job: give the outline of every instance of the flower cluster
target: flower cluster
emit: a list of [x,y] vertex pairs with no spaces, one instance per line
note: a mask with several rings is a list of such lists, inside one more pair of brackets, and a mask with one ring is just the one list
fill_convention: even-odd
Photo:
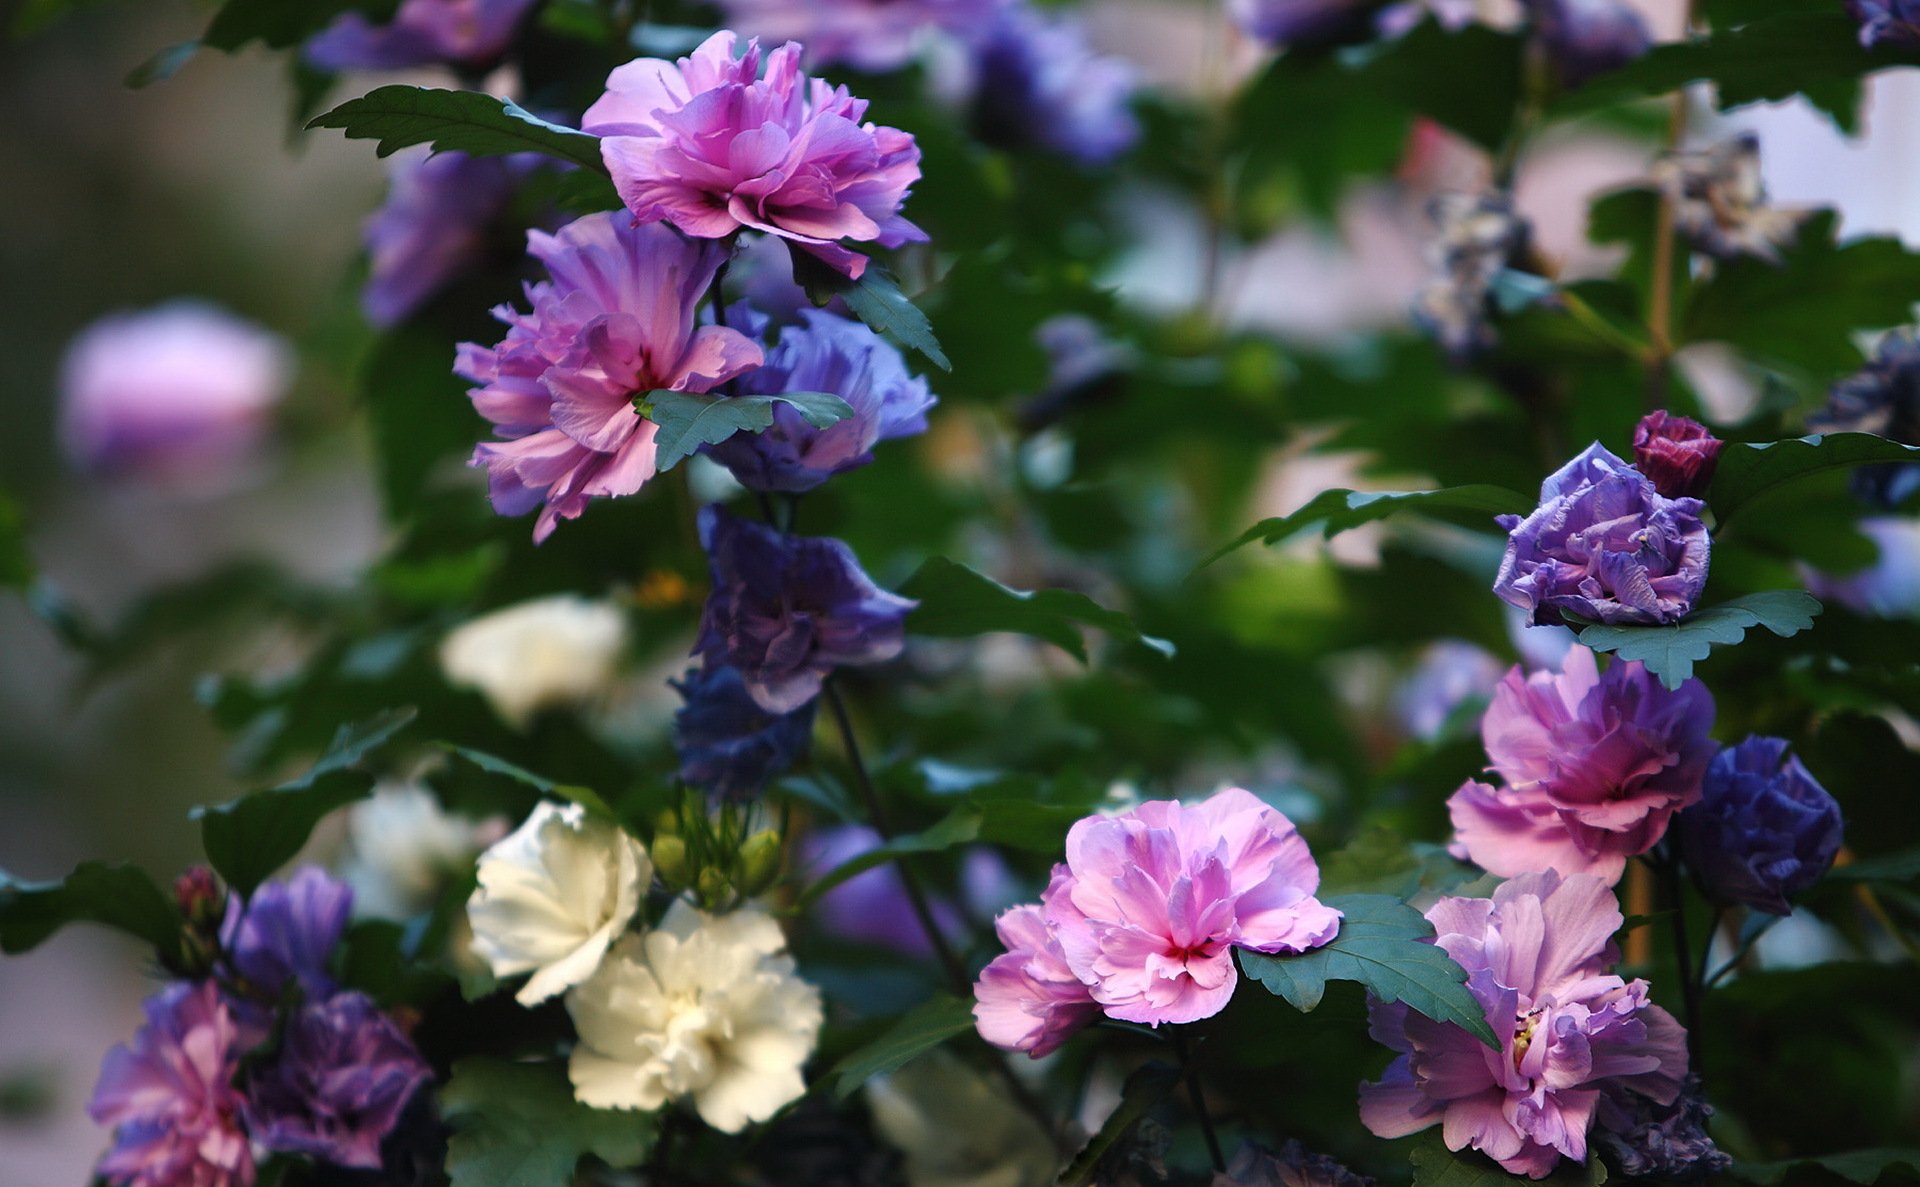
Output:
[[1230,950],[1300,952],[1328,943],[1339,930],[1341,914],[1316,900],[1319,869],[1291,821],[1250,793],[1233,787],[1191,807],[1176,801],[1154,801],[1117,816],[1083,818],[1067,834],[1066,862],[1057,866],[1040,904],[1014,907],[995,923],[1007,951],[987,965],[976,986],[975,1015],[981,1035],[996,1045],[1038,1057],[1055,1049],[1076,1029],[1101,1015],[1151,1025],[1197,1021],[1222,1010],[1239,979]]
[[1709,735],[1714,716],[1714,700],[1696,679],[1668,691],[1636,662],[1613,662],[1602,674],[1591,651],[1578,645],[1567,654],[1562,671],[1524,674],[1516,665],[1496,689],[1481,728],[1487,754],[1504,787],[1468,780],[1447,803],[1455,830],[1453,853],[1503,877],[1550,869],[1566,875],[1591,873],[1610,885],[1621,878],[1628,857],[1646,852],[1664,836],[1675,814],[1700,799],[1702,779],[1716,748]]
[[[249,901],[230,896],[211,975],[169,983],[146,1002],[146,1022],[132,1042],[108,1053],[89,1110],[97,1122],[115,1127],[114,1144],[99,1165],[100,1175],[116,1187],[248,1187],[256,1177],[256,1151],[308,1157],[338,1167],[378,1171],[383,1166],[382,1148],[431,1070],[398,1025],[364,993],[339,988],[329,967],[351,909],[351,891],[312,866],[284,882],[261,886]],[[183,913],[189,921],[204,915],[212,880],[199,876],[181,881]]]
[[1456,1024],[1433,1021],[1396,1002],[1372,1005],[1372,1034],[1400,1054],[1379,1081],[1361,1086],[1360,1118],[1379,1137],[1399,1137],[1442,1123],[1448,1148],[1481,1150],[1511,1173],[1544,1179],[1564,1157],[1586,1162],[1591,1128],[1622,1129],[1631,1124],[1640,1100],[1668,1106],[1679,1096],[1688,1065],[1683,1029],[1666,1011],[1650,1003],[1646,981],[1626,981],[1609,971],[1619,957],[1610,940],[1623,921],[1613,894],[1599,878],[1550,872],[1522,874],[1503,883],[1490,899],[1442,898],[1426,911],[1440,946],[1468,972],[1468,986],[1501,1044],[1494,1050]]
[[1507,515],[1498,519],[1510,538],[1493,589],[1505,601],[1530,613],[1535,624],[1555,625],[1567,617],[1610,624],[1662,624],[1677,621],[1692,609],[1707,581],[1710,539],[1701,517],[1705,505],[1695,498],[1662,496],[1650,479],[1596,442],[1542,483],[1539,507],[1526,517]]
[[1747,135],[1701,150],[1670,154],[1655,165],[1653,179],[1674,204],[1675,227],[1698,252],[1721,260],[1743,255],[1777,261],[1780,249],[1792,240],[1807,213],[1769,206],[1761,176],[1758,137]]

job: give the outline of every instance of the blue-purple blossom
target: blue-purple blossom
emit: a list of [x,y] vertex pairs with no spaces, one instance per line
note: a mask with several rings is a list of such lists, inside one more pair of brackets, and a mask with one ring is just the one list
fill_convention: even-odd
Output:
[[371,324],[385,328],[403,321],[446,284],[485,260],[490,235],[521,180],[539,164],[538,156],[474,157],[452,151],[427,156],[410,154],[391,158],[388,199],[364,226],[364,239],[369,255],[370,273],[362,294],[362,308]]
[[288,1019],[277,1055],[250,1079],[246,1113],[254,1139],[272,1151],[307,1155],[342,1166],[369,1169],[381,1167],[381,1147],[416,1090],[432,1076],[430,1068],[392,1020],[361,992],[342,992],[322,1002],[308,1002]]
[[1640,15],[1623,0],[1527,0],[1527,7],[1540,40],[1564,85],[1577,86],[1596,76],[1619,68],[1643,55],[1651,45],[1650,33]]
[[1742,904],[1777,916],[1791,913],[1789,898],[1816,883],[1831,866],[1843,842],[1842,814],[1839,805],[1789,750],[1786,739],[1756,735],[1720,751],[1708,766],[1700,800],[1678,816],[1682,851],[1706,895],[1722,905]]
[[389,23],[375,26],[359,12],[347,12],[307,43],[304,53],[309,62],[323,70],[386,70],[441,63],[480,68],[494,61],[506,50],[533,0],[402,0]]
[[1670,1182],[1694,1182],[1717,1175],[1731,1166],[1733,1159],[1718,1148],[1704,1127],[1713,1110],[1704,1100],[1698,1075],[1687,1075],[1680,1094],[1670,1105],[1660,1105],[1646,1097],[1632,1096],[1614,1102],[1616,1109],[1629,1115],[1594,1133],[1593,1145],[1610,1171],[1635,1179],[1649,1179]]
[[232,971],[250,991],[272,999],[280,996],[288,980],[297,981],[306,999],[330,996],[336,986],[329,969],[330,959],[351,917],[352,889],[315,865],[299,869],[288,880],[263,884],[245,901],[237,894],[229,897],[227,918],[221,929],[221,944]]
[[824,392],[840,396],[854,409],[854,414],[823,429],[813,427],[791,405],[775,405],[772,427],[758,434],[738,434],[705,451],[752,491],[802,493],[817,487],[833,475],[870,463],[875,444],[926,431],[926,412],[936,401],[924,380],[911,375],[899,350],[861,323],[818,310],[801,311],[801,324],[783,327],[764,364],[738,378],[732,390],[737,395]]
[[[1870,360],[1858,373],[1832,386],[1826,407],[1808,418],[1807,427],[1814,432],[1866,432],[1907,445],[1920,445],[1920,340],[1910,328],[1886,335]],[[1875,506],[1892,509],[1920,490],[1920,463],[1895,462],[1858,467],[1852,479],[1855,495]]]
[[1691,611],[1707,580],[1710,540],[1700,516],[1705,504],[1694,498],[1669,499],[1659,494],[1648,478],[1596,442],[1543,483],[1539,507],[1527,517],[1504,515],[1497,520],[1511,534],[1493,589],[1503,600],[1531,613],[1535,624],[1559,624],[1563,615],[1610,624],[1663,624],[1677,621]]
[[1271,44],[1304,49],[1319,48],[1367,38],[1375,31],[1375,14],[1383,5],[1381,0],[1228,0],[1228,12],[1237,25],[1252,37]]
[[722,799],[741,800],[755,795],[809,749],[816,706],[811,702],[789,713],[772,713],[762,708],[753,700],[737,670],[726,666],[704,666],[691,669],[674,686],[684,701],[674,718],[673,739],[680,760],[679,777],[683,782]]
[[1884,44],[1900,48],[1920,48],[1920,3],[1915,0],[1847,0],[1847,10],[1861,25],[1859,33],[1860,44],[1869,48]]
[[1920,519],[1896,516],[1872,516],[1861,519],[1856,526],[1877,548],[1877,559],[1869,566],[1847,573],[1829,573],[1809,568],[1802,570],[1808,590],[1825,602],[1839,604],[1862,616],[1892,619],[1920,619]]
[[844,63],[871,74],[894,71],[912,62],[938,33],[970,36],[1011,0],[718,0],[727,27],[772,45],[794,40],[804,46],[806,64],[813,69]]
[[1211,1187],[1374,1187],[1374,1180],[1370,1177],[1356,1173],[1329,1156],[1310,1152],[1296,1140],[1289,1140],[1276,1150],[1271,1150],[1250,1141],[1244,1143],[1226,1170],[1215,1175]]
[[972,114],[983,139],[1005,144],[1036,144],[1057,151],[1086,166],[1109,163],[1133,146],[1141,130],[1129,106],[1136,87],[1135,71],[1124,60],[1094,52],[1078,23],[1046,15],[1021,4],[1003,7],[973,46],[975,85]]
[[755,703],[771,713],[789,713],[812,700],[835,667],[877,663],[896,657],[904,647],[904,621],[916,602],[879,589],[863,571],[850,548],[839,540],[787,535],[763,525],[740,520],[718,506],[708,506],[700,514],[700,538],[708,553],[713,584],[695,648],[707,666],[734,666]]

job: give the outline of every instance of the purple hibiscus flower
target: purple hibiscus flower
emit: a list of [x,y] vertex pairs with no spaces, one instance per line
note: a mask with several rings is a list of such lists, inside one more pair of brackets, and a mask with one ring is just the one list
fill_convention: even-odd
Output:
[[496,60],[510,44],[524,15],[536,0],[403,0],[389,25],[373,25],[360,13],[348,12],[307,43],[304,54],[310,63],[324,70],[387,70],[439,63],[481,68]]
[[237,894],[229,897],[226,919],[221,930],[221,945],[232,971],[250,992],[265,998],[278,998],[289,980],[297,982],[304,996],[312,1000],[330,995],[336,987],[328,963],[350,920],[353,896],[351,888],[314,865],[299,869],[285,881],[262,884],[245,902]]
[[1679,815],[1679,834],[1683,853],[1708,897],[1724,905],[1742,904],[1777,916],[1791,913],[1790,898],[1817,882],[1831,866],[1843,843],[1841,806],[1788,750],[1788,741],[1777,737],[1752,736],[1720,751],[1706,769],[1700,801]]
[[675,715],[672,737],[680,759],[679,777],[685,783],[723,799],[742,800],[753,796],[806,752],[811,741],[815,706],[813,701],[789,713],[772,713],[760,707],[749,693],[739,672],[728,666],[704,666],[691,669],[673,686],[685,702]]
[[393,1021],[364,994],[346,991],[321,1002],[308,1002],[288,1020],[278,1052],[250,1081],[245,1113],[255,1138],[269,1150],[309,1155],[342,1166],[376,1170],[382,1165],[381,1147],[417,1088],[431,1078],[431,1070]]

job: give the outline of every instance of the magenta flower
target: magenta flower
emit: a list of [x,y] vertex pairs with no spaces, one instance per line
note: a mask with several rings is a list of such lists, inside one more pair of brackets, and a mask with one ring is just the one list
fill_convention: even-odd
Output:
[[529,231],[529,252],[545,265],[551,280],[527,286],[530,314],[504,306],[494,311],[509,332],[494,348],[461,344],[456,372],[479,385],[469,395],[503,440],[479,445],[471,463],[488,467],[493,506],[502,515],[520,515],[540,506],[533,539],[547,539],[561,519],[577,518],[591,498],[632,494],[655,473],[655,426],[635,413],[633,398],[652,390],[706,392],[762,362],[761,348],[724,326],[695,326],[695,312],[726,254],[715,244],[691,244],[665,227],[635,225],[624,215],[604,213],[578,219],[554,234]]
[[[1056,1051],[1071,1035],[1100,1017],[1101,1009],[1088,988],[1068,965],[1059,941],[1040,904],[1023,904],[1003,912],[995,921],[995,930],[1007,950],[984,967],[975,986],[976,1002],[973,1012],[979,1033],[988,1042],[1008,1050],[1024,1051],[1036,1059]],[[1046,897],[1052,897],[1070,875],[1064,865],[1056,866]]]
[[722,31],[677,63],[641,58],[612,72],[606,93],[584,114],[583,129],[601,137],[603,157],[622,199],[640,223],[666,221],[692,237],[718,239],[749,227],[785,238],[852,278],[863,274],[866,258],[841,246],[842,241],[873,242],[889,248],[926,237],[898,211],[920,173],[919,150],[910,134],[860,121],[867,102],[799,71],[800,45],[790,42],[766,56],[766,76],[760,77],[761,50],[756,39],[735,59],[735,33]]
[[262,1036],[244,1033],[211,981],[172,983],[145,1002],[147,1020],[130,1045],[120,1045],[107,1054],[88,1112],[96,1122],[115,1127],[114,1144],[98,1166],[100,1176],[117,1187],[247,1187],[255,1181],[255,1167],[248,1138],[241,1121],[242,1098],[231,1082],[241,1054]]
[[1674,814],[1700,799],[1702,778],[1716,748],[1709,735],[1715,712],[1712,697],[1697,679],[1669,692],[1637,662],[1613,662],[1602,675],[1590,650],[1576,646],[1569,651],[1561,673],[1510,671],[1497,688],[1481,728],[1491,766],[1507,783],[1504,788],[1469,780],[1448,802],[1456,836],[1450,851],[1503,878],[1551,868],[1565,875],[1592,874],[1610,885],[1620,880],[1627,857],[1648,851],[1665,833]]
[[1379,1137],[1396,1138],[1442,1123],[1448,1148],[1482,1150],[1509,1172],[1544,1179],[1564,1157],[1586,1162],[1589,1130],[1631,1127],[1642,1099],[1666,1106],[1677,1098],[1688,1070],[1684,1031],[1666,1011],[1650,1003],[1646,981],[1627,982],[1608,971],[1618,958],[1610,938],[1624,921],[1610,889],[1597,878],[1546,871],[1522,875],[1499,886],[1491,899],[1443,898],[1425,913],[1438,932],[1436,942],[1469,973],[1468,984],[1502,1046],[1493,1051],[1457,1025],[1432,1021],[1399,1003],[1372,1003],[1372,1035],[1400,1053],[1379,1081],[1360,1088],[1360,1119]]
[[360,13],[348,12],[307,43],[304,53],[308,61],[322,69],[335,71],[353,69],[384,70],[438,63],[483,67],[498,58],[510,44],[522,18],[535,0],[403,0],[389,25],[373,25]]
[[1669,498],[1698,497],[1704,495],[1716,469],[1718,457],[1725,444],[1704,425],[1687,417],[1672,416],[1662,409],[1646,415],[1636,426],[1634,438],[1634,466],[1650,480],[1661,495]]
[[1248,792],[1234,787],[1190,808],[1177,801],[1151,801],[1117,817],[1089,816],[1072,826],[1066,842],[1068,876],[1052,884],[1042,905],[1070,969],[1110,1017],[1152,1025],[1189,1022],[1217,1014],[1231,997],[1238,975],[1229,949],[1237,946],[1263,952],[1301,952],[1327,943],[1338,932],[1340,914],[1312,897],[1320,882],[1316,863],[1290,820]]

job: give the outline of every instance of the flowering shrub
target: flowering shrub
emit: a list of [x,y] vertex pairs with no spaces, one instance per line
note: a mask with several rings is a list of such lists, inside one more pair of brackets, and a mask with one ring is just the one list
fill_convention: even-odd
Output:
[[[57,1107],[98,1123],[89,1164],[108,1187],[1496,1187],[1504,1183],[1904,1183],[1920,1172],[1919,954],[1920,608],[1920,252],[1766,192],[1784,137],[1720,126],[1718,109],[1794,94],[1851,130],[1866,75],[1920,61],[1913,5],[1834,0],[1694,5],[1683,33],[1622,0],[1228,0],[1223,7],[1016,0],[225,0],[203,30],[136,73],[155,84],[194,53],[261,45],[290,59],[300,124],[394,154],[385,201],[339,186],[274,223],[314,219],[366,256],[352,283],[215,252],[227,299],[278,291],[310,318],[270,330],[201,302],[87,310],[58,369],[57,427],[78,492],[0,505],[0,655],[29,657],[0,699],[33,732],[47,708],[137,669],[141,711],[83,715],[118,797],[32,795],[40,763],[7,764],[0,949],[23,954],[74,922],[117,930],[152,980],[141,1019],[87,1027],[99,1050],[59,1050]],[[125,860],[24,875],[90,814],[166,856],[165,792],[192,777],[199,848],[169,884]],[[181,694],[186,665],[248,791],[189,772],[152,690]],[[58,28],[67,0],[35,0],[19,20],[55,39],[115,27],[103,10]],[[276,559],[188,574],[238,524]],[[158,555],[167,580],[142,592],[105,579]],[[9,998],[2,1062],[40,1021]],[[0,1061],[0,1122],[28,1097]],[[1611,188],[1564,159],[1602,151]]]

